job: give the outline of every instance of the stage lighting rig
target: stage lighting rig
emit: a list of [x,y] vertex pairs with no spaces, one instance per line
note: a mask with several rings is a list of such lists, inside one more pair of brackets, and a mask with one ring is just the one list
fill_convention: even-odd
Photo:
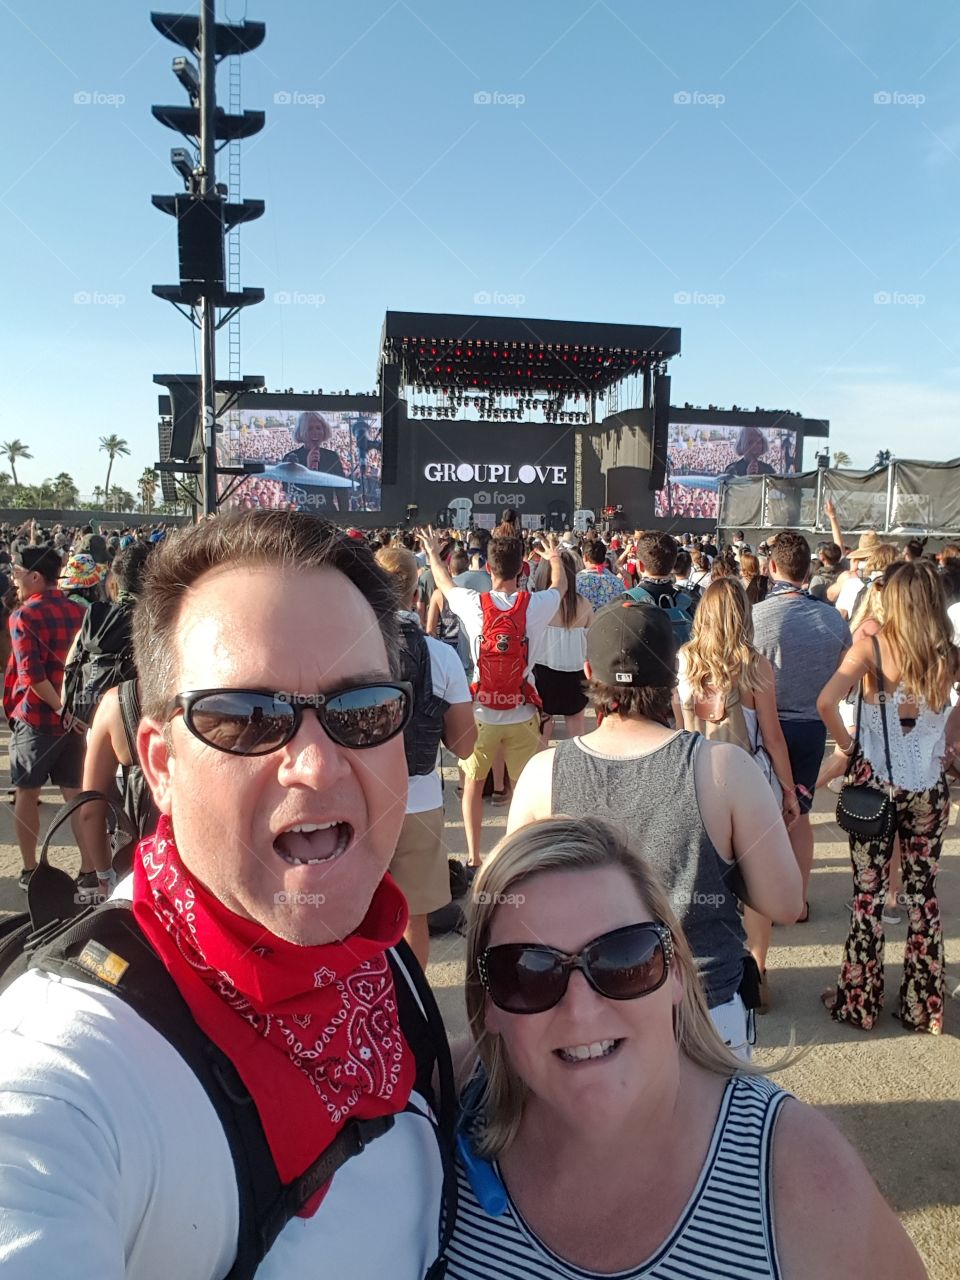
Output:
[[198,106],[200,91],[200,77],[199,72],[192,60],[185,56],[177,56],[172,59],[172,69],[175,76],[190,96],[194,106]]
[[186,189],[192,193],[195,185],[195,166],[187,149],[182,147],[171,148],[170,157],[171,165],[182,178]]

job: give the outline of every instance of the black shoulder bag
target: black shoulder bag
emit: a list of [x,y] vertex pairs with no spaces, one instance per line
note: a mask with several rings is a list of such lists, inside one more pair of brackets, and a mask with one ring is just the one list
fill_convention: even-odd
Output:
[[[895,817],[890,749],[885,687],[879,643],[874,635],[873,640],[877,670],[887,772],[890,780],[886,792],[868,784],[856,784],[846,781],[840,793],[836,815],[837,823],[844,832],[862,841],[871,840],[887,841],[892,835]],[[861,679],[857,703],[855,742],[859,743],[863,698],[863,681]]]

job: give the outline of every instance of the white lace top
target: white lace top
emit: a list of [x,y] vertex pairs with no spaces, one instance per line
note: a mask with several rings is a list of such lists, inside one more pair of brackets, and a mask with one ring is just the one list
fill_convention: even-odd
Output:
[[894,695],[888,695],[887,718],[893,778],[889,778],[886,765],[881,707],[863,700],[860,740],[863,753],[880,779],[906,791],[924,791],[935,787],[942,772],[942,759],[945,747],[945,725],[951,710],[949,703],[940,711],[933,711],[921,698],[918,702],[916,724],[911,728],[901,727],[898,710],[905,690],[899,685]]

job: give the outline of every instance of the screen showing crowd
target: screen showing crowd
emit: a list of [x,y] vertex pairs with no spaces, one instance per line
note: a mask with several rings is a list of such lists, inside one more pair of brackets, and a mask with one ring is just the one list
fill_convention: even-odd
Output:
[[303,410],[274,408],[238,410],[231,414],[218,443],[218,456],[222,464],[237,465],[252,461],[266,463],[267,472],[244,479],[223,505],[243,509],[268,507],[310,511],[335,516],[339,513],[381,510],[381,414],[362,410]]
[[679,516],[689,518],[716,518],[719,482],[725,477],[780,474],[796,474],[798,467],[795,432],[788,429],[670,423],[668,438],[668,453],[665,486],[656,494],[655,513],[659,516]]

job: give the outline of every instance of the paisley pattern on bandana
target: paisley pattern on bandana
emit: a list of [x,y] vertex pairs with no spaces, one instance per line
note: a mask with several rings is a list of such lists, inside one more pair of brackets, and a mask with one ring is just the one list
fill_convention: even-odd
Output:
[[[140,843],[135,864],[133,901],[137,922],[166,965],[201,1029],[230,1057],[254,1100],[281,1177],[286,1183],[301,1175],[324,1150],[349,1118],[371,1118],[404,1110],[416,1075],[414,1059],[400,1029],[396,993],[386,951],[400,939],[408,917],[402,895],[388,875],[378,887],[364,921],[346,942],[315,947],[297,947],[228,910],[196,881],[180,860],[168,818],[163,817],[155,836]],[[322,1196],[314,1198],[304,1212],[314,1212]]]

